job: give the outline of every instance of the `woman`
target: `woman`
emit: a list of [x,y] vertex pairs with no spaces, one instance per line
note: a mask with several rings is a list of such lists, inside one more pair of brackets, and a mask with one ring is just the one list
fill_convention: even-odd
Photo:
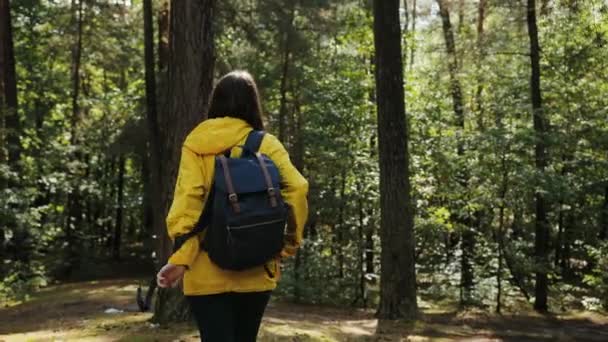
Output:
[[[290,239],[286,239],[284,249],[277,258],[264,265],[243,271],[231,271],[220,268],[211,261],[205,251],[200,249],[199,242],[204,236],[190,238],[170,257],[167,264],[158,272],[157,281],[160,287],[175,286],[183,276],[183,291],[190,304],[192,312],[201,334],[201,340],[208,342],[240,342],[255,341],[263,314],[272,290],[276,287],[280,269],[279,264],[280,258],[294,255],[302,239],[302,233],[308,212],[307,199],[308,183],[291,163],[287,151],[276,137],[266,133],[260,147],[260,152],[267,155],[276,165],[281,175],[281,194],[290,208],[288,231],[295,232]],[[172,240],[191,231],[199,219],[212,185],[215,156],[231,148],[231,157],[238,157],[241,152],[237,145],[243,145],[251,129],[264,130],[257,87],[251,75],[244,71],[234,71],[221,78],[213,91],[207,120],[198,125],[188,136],[183,144],[180,164],[173,202],[167,218],[168,234]],[[266,271],[274,269],[274,274]]]

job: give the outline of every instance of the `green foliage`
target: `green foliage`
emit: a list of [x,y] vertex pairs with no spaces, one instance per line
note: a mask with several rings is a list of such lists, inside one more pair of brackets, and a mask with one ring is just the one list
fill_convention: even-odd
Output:
[[[549,120],[548,149],[549,167],[541,174],[534,166],[534,134],[529,94],[529,60],[524,8],[518,2],[490,2],[480,51],[477,34],[477,2],[466,2],[463,21],[452,15],[459,61],[458,76],[464,95],[465,129],[456,127],[440,19],[426,1],[418,3],[416,33],[410,22],[404,37],[404,71],[415,221],[418,282],[421,298],[455,303],[459,298],[463,231],[473,232],[474,303],[484,306],[495,306],[499,277],[504,304],[518,304],[524,291],[532,295],[534,270],[547,267],[556,301],[565,287],[572,301],[580,301],[579,292],[591,298],[608,298],[606,246],[599,238],[606,222],[602,213],[608,179],[608,12],[604,0],[569,2],[556,0],[549,13],[540,17],[541,77],[546,116]],[[72,115],[72,53],[76,40],[75,20],[69,2],[17,0],[11,2],[17,64],[22,153],[19,165],[0,163],[2,250],[2,296],[23,294],[47,281],[111,259],[117,219],[123,223],[122,255],[150,261],[152,233],[145,219],[147,139],[144,116],[143,24],[141,2],[85,1],[78,105],[81,109],[75,124]],[[282,136],[293,160],[310,181],[310,215],[299,260],[291,259],[284,266],[283,280],[278,292],[299,301],[373,306],[379,285],[372,280],[380,273],[380,225],[372,17],[365,1],[218,1],[216,21],[217,76],[236,68],[248,69],[255,75],[262,93],[268,130]],[[550,215],[550,265],[537,265],[534,260],[534,192],[545,193]],[[117,218],[119,159],[126,158],[123,216]],[[279,133],[281,112],[285,118],[285,131]],[[457,153],[461,141],[465,152]]]

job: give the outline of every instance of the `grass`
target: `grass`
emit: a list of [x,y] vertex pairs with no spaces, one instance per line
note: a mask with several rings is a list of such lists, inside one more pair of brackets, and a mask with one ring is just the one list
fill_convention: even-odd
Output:
[[[516,314],[496,315],[480,311],[451,311],[434,308],[424,309],[416,323],[394,322],[379,322],[374,318],[373,311],[286,303],[272,300],[266,313],[260,334],[259,341],[431,341],[608,341],[608,317],[588,312],[577,312],[564,315],[540,315],[530,312],[520,312]],[[198,332],[192,323],[183,323],[162,327],[149,323],[152,313],[138,313],[135,304],[136,278],[69,283],[50,287],[36,293],[28,302],[7,304],[0,311],[0,341],[146,341],[199,341]],[[107,308],[121,309],[121,313],[112,314],[104,313]]]

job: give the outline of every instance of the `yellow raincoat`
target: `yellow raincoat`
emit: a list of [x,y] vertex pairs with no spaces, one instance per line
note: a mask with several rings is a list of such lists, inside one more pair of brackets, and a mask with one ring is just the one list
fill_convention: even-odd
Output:
[[[167,218],[168,233],[171,239],[191,231],[199,219],[212,184],[215,162],[214,156],[236,145],[243,145],[248,134],[253,129],[244,121],[236,118],[225,117],[209,119],[198,125],[188,136],[183,144],[181,158],[173,202]],[[280,257],[269,262],[266,266],[276,274],[272,279],[262,266],[243,271],[233,271],[221,269],[211,262],[206,252],[200,249],[199,241],[204,237],[204,232],[197,237],[190,238],[169,258],[168,263],[188,266],[183,281],[183,290],[185,295],[204,295],[228,292],[250,292],[271,290],[275,288],[280,275],[279,270]],[[281,176],[281,192],[284,199],[291,209],[288,231],[296,234],[291,238],[286,238],[286,244],[281,256],[293,256],[302,240],[303,229],[308,214],[307,199],[308,183],[291,163],[287,152],[279,140],[270,134],[266,134],[260,147],[260,152],[270,157],[278,168]],[[232,157],[238,156],[241,152],[238,147],[232,149]]]

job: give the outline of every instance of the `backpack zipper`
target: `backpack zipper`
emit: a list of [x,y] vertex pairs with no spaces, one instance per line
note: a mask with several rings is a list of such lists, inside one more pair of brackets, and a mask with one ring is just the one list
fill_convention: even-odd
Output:
[[283,219],[277,219],[275,220],[267,221],[253,224],[236,226],[227,226],[228,230],[239,229],[245,229],[255,227],[257,226],[270,224],[277,223],[284,221]]

